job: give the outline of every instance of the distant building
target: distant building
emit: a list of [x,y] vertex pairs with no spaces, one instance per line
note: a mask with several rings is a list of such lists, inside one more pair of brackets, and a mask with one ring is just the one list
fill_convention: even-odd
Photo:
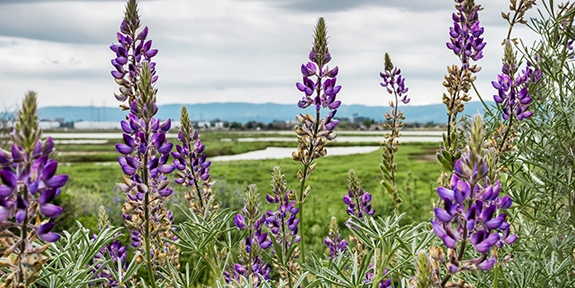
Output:
[[39,127],[44,130],[58,129],[60,126],[60,122],[54,121],[40,121],[39,123]]
[[86,121],[82,121],[78,122],[74,122],[74,129],[85,130],[108,130],[121,129],[120,122],[106,122]]
[[198,129],[210,129],[211,127],[211,123],[208,121],[199,121],[194,123],[194,127]]

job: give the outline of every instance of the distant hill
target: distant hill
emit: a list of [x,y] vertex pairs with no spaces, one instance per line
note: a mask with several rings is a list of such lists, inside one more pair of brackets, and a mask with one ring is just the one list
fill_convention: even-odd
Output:
[[[193,120],[211,120],[218,119],[226,121],[246,123],[250,121],[256,121],[267,123],[275,121],[295,120],[295,115],[301,113],[314,113],[314,108],[310,107],[305,110],[301,110],[295,105],[268,103],[263,104],[241,103],[208,103],[206,104],[185,104]],[[67,121],[121,121],[127,113],[116,107],[65,106],[51,106],[38,109],[40,119],[52,119],[63,118]],[[426,123],[432,121],[439,124],[447,122],[446,109],[443,104],[434,104],[421,106],[407,105],[401,105],[400,108],[404,113],[407,122],[412,122]],[[384,119],[384,113],[389,110],[389,106],[343,105],[338,109],[336,117],[367,117],[380,122]],[[181,104],[160,105],[157,117],[164,119],[170,118],[174,120],[179,120]],[[473,114],[483,111],[483,105],[479,102],[469,102],[464,113]]]

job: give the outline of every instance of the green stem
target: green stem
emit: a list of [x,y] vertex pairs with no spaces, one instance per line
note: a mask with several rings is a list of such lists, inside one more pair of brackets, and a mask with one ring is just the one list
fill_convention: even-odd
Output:
[[304,227],[303,200],[303,196],[306,178],[307,178],[307,172],[309,165],[304,165],[303,175],[302,178],[300,188],[299,199],[299,205],[300,223],[299,221],[300,228],[301,238],[302,256],[302,262],[306,263],[305,262],[305,244],[304,231]]
[[[207,208],[205,212],[204,209],[204,205],[201,192],[200,189],[197,179],[199,178],[197,174],[193,169],[191,166],[193,162],[192,153],[191,151],[189,157],[190,169],[194,178],[193,180],[197,193],[199,204],[199,210],[204,212],[204,217],[207,213]],[[193,146],[194,148],[193,143],[188,143],[188,147],[191,149]]]
[[474,83],[473,81],[471,84],[474,91],[477,95],[479,99],[482,103],[484,107],[486,114],[492,117],[494,116],[494,115],[490,108],[486,103],[481,96]]
[[513,122],[512,121],[513,117],[514,119],[514,114],[513,112],[514,108],[511,109],[511,113],[509,116],[509,124],[503,138],[497,151],[500,152],[504,151],[502,150],[504,146],[510,131],[511,131]]
[[399,105],[397,92],[394,91],[395,98],[395,102],[393,127],[392,136],[389,141],[390,151],[390,173],[391,182],[393,189],[394,207],[394,211],[395,215],[399,215],[399,198],[398,194],[399,192],[397,188],[395,178],[396,170],[394,167],[394,157],[396,150],[394,146],[394,141],[396,137],[399,137],[398,116],[398,107]]
[[[299,223],[301,234],[301,244],[302,262],[305,263],[305,257],[306,253],[305,246],[305,234],[304,217],[303,208],[305,183],[309,175],[307,173],[312,161],[313,161],[314,149],[313,141],[310,141],[310,145],[308,151],[308,159],[304,159],[304,168],[301,181],[299,194],[298,205],[300,217],[300,223]],[[314,140],[317,136],[319,128],[319,124],[320,112],[316,108],[316,116],[314,126],[314,130],[312,136]],[[320,96],[322,83],[322,78],[318,76],[318,83],[316,87],[316,94],[318,98]],[[322,67],[320,67],[321,72]]]
[[[21,232],[19,260],[19,277],[20,283],[24,283],[25,287],[29,287],[28,286],[26,275],[24,275],[24,269],[22,259],[26,257],[25,255],[27,235],[27,227],[29,219],[27,218],[29,217],[28,213],[28,209],[25,209],[25,214],[20,231]],[[28,191],[27,187],[24,187],[22,194],[23,199],[28,202]],[[26,171],[30,171],[31,164],[29,161],[26,165]],[[28,153],[28,159],[32,159],[31,157],[32,153]]]
[[[144,202],[145,234],[145,251],[146,264],[150,281],[151,286],[155,288],[157,287],[156,284],[153,267],[152,266],[150,242],[150,218],[149,205],[150,201],[149,196],[149,192],[148,165],[148,151],[146,151],[144,155],[141,155],[143,158],[142,176],[145,186],[148,188],[144,196]],[[146,121],[146,133],[149,129],[149,123],[150,122]]]
[[[286,253],[288,250],[288,242],[285,226],[286,226],[285,219],[282,220],[282,225],[283,249],[282,254],[284,259],[288,256]],[[288,271],[286,271],[287,273],[286,274],[288,278],[287,281],[288,279],[289,286],[287,287],[293,287],[292,282],[291,272],[288,267],[282,267]],[[280,205],[282,205],[281,202]],[[289,260],[286,261],[289,262]]]
[[520,11],[521,10],[524,3],[522,2],[524,1],[519,1],[519,6],[516,10],[515,8],[515,13],[512,20],[508,22],[510,23],[508,31],[506,38],[506,39],[510,39],[512,31],[514,27],[516,19],[517,19],[518,11]]

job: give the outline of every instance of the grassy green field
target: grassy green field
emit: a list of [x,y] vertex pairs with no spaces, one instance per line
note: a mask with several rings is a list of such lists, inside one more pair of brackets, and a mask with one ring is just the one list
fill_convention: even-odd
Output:
[[[336,216],[341,225],[347,218],[342,197],[347,191],[347,177],[349,169],[354,169],[357,173],[364,189],[373,195],[372,203],[377,215],[388,215],[393,213],[393,206],[390,196],[385,192],[380,184],[381,176],[378,166],[381,161],[380,151],[370,153],[341,156],[328,156],[318,160],[318,164],[308,183],[312,187],[312,191],[304,207],[306,239],[316,239],[319,243],[312,243],[313,249],[321,249],[321,241],[326,234],[330,217]],[[120,209],[125,197],[115,190],[115,183],[120,182],[122,173],[117,163],[94,163],[85,159],[83,162],[69,162],[61,163],[58,173],[67,173],[70,179],[59,199],[67,212],[58,221],[58,229],[67,229],[74,226],[74,221],[79,220],[92,229],[97,227],[95,216],[98,206],[103,205],[108,208],[112,222],[117,225],[122,225],[122,221]],[[398,166],[397,182],[402,192],[403,201],[399,211],[407,213],[404,222],[428,220],[431,216],[432,201],[436,198],[434,190],[441,167],[434,158],[438,143],[406,143],[401,146],[396,159]],[[211,167],[212,180],[216,181],[215,191],[217,195],[217,201],[223,206],[234,210],[241,209],[243,193],[249,184],[256,184],[263,203],[266,193],[271,193],[270,176],[274,166],[280,166],[291,189],[298,189],[299,183],[296,174],[301,165],[291,159],[214,162]],[[234,144],[240,146],[237,150],[257,150],[264,142],[246,142],[234,143],[214,141],[207,141],[206,145],[215,143]],[[115,161],[118,154],[111,151],[91,152],[92,159],[111,158],[106,160]],[[180,186],[174,185],[175,192],[170,205],[187,205],[182,198],[183,192]],[[409,183],[410,188],[406,191],[405,187],[408,183],[409,173],[413,175]],[[176,223],[184,219],[176,212]],[[261,211],[271,208],[264,204]],[[60,145],[59,150],[64,149],[66,145]],[[281,144],[291,144],[289,141]]]

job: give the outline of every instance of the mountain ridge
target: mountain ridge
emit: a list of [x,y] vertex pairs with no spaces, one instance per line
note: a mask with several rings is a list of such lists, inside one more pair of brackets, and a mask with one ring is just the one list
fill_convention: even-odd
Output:
[[[178,104],[168,104],[160,105],[156,117],[162,119],[170,118],[175,121],[179,120],[181,107],[185,105],[193,121],[209,121],[217,119],[224,121],[245,123],[252,121],[267,123],[274,121],[294,121],[297,114],[306,113],[315,114],[314,105],[302,110],[295,105],[289,104],[266,103],[260,104],[241,102],[228,102],[224,103]],[[127,112],[115,107],[77,106],[50,106],[38,108],[39,119],[52,120],[63,117],[67,121],[100,121],[104,122],[113,121],[120,121],[124,119]],[[438,124],[447,123],[446,107],[442,104],[430,104],[428,105],[401,105],[400,109],[404,114],[407,123],[424,123],[433,122]],[[379,122],[383,121],[385,112],[391,111],[389,106],[370,106],[358,104],[341,105],[336,114],[336,118],[366,117]],[[482,113],[484,109],[482,103],[477,101],[467,103],[465,113],[470,114]],[[490,107],[495,102],[487,102]]]

